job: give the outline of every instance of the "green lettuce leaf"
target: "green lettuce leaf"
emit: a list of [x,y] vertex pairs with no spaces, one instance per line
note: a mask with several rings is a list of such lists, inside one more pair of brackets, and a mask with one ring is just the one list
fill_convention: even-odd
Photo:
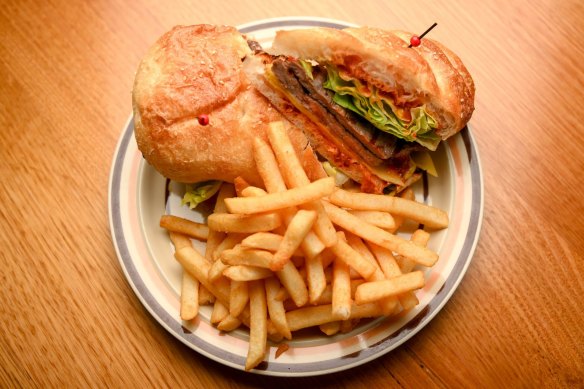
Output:
[[186,190],[182,200],[182,205],[188,204],[191,210],[197,207],[197,205],[207,200],[213,196],[219,189],[221,185],[221,181],[210,180],[212,181],[206,181],[195,184],[190,185],[186,185]]
[[328,76],[326,82],[322,85],[326,88],[335,92],[333,99],[337,104],[358,114],[370,122],[379,129],[402,139],[412,142],[416,142],[434,151],[440,142],[440,138],[435,132],[436,122],[425,110],[425,106],[415,107],[410,110],[412,120],[408,123],[397,117],[392,109],[392,102],[380,95],[378,89],[373,86],[364,86],[359,80],[353,79],[347,80],[341,77],[337,69],[329,65],[327,69]]

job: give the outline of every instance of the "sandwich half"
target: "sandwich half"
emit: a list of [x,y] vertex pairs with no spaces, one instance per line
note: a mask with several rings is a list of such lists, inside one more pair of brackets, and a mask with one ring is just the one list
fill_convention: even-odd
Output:
[[397,193],[410,185],[420,177],[421,168],[430,171],[434,168],[425,151],[435,151],[440,142],[455,134],[465,127],[473,112],[475,87],[472,78],[458,56],[438,42],[424,37],[420,46],[408,48],[411,33],[362,27],[345,29],[315,28],[278,32],[269,53],[259,50],[245,59],[244,69],[249,80],[290,122],[302,129],[330,175],[335,175],[342,184],[347,181],[358,185],[362,191],[373,193]]

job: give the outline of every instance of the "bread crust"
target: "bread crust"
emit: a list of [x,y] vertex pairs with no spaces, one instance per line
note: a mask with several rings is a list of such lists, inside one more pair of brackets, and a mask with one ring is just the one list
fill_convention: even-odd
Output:
[[426,106],[429,113],[438,123],[437,134],[445,139],[460,131],[469,120],[474,108],[474,85],[468,72],[458,57],[452,52],[434,41],[424,38],[420,47],[408,48],[410,37],[414,34],[401,31],[388,31],[376,28],[360,27],[341,30],[329,28],[316,28],[277,32],[271,52],[275,54],[288,55],[303,59],[311,59],[334,64],[353,76],[369,83],[384,91],[395,94],[399,100]]
[[[231,182],[239,175],[253,185],[263,186],[255,165],[252,152],[254,138],[258,137],[267,141],[266,129],[270,122],[286,120],[249,82],[242,70],[242,59],[251,53],[246,41],[235,28],[226,26],[198,25],[176,27],[162,36],[149,50],[139,66],[135,79],[133,91],[133,103],[135,136],[139,148],[147,162],[164,176],[178,182],[191,183],[209,180],[221,180]],[[313,169],[316,158],[301,131],[288,125],[291,139],[302,161]],[[201,114],[209,114],[209,125],[200,125],[197,118]]]

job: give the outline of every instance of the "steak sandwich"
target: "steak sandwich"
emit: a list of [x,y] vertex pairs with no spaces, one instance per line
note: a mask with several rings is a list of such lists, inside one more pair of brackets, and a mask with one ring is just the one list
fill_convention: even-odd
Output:
[[266,126],[275,121],[284,122],[300,160],[312,181],[327,174],[335,176],[338,185],[357,185],[366,193],[397,193],[420,177],[420,167],[428,169],[428,159],[419,158],[420,150],[435,150],[439,143],[464,127],[473,112],[474,89],[473,81],[458,57],[439,43],[425,38],[419,47],[407,48],[410,33],[365,28],[351,28],[340,30],[322,28],[278,32],[269,54],[232,27],[208,25],[178,26],[166,33],[148,50],[136,73],[132,94],[135,132],[138,147],[146,161],[168,179],[188,184],[216,180],[232,182],[239,175],[253,185],[262,185],[253,158],[253,140],[257,137],[267,140]]
[[396,193],[408,186],[420,177],[420,168],[432,170],[431,160],[421,152],[435,150],[441,141],[460,131],[469,120],[474,108],[474,82],[459,57],[438,42],[424,38],[420,46],[409,48],[410,33],[362,27],[342,29],[316,28],[278,32],[269,53],[259,50],[245,60],[245,72],[252,83],[286,118],[303,131],[323,162],[328,174],[339,176],[341,183],[348,180],[358,183],[362,191],[374,193]]

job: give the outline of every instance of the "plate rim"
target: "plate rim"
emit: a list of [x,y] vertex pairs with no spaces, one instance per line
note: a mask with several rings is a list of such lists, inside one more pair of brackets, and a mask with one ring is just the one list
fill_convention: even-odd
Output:
[[[463,138],[468,156],[474,157],[469,163],[473,179],[471,193],[478,196],[478,200],[472,199],[470,222],[476,221],[474,236],[465,239],[461,254],[466,249],[465,262],[446,292],[428,315],[424,315],[421,321],[410,331],[390,346],[374,352],[370,355],[357,361],[338,365],[329,369],[320,371],[278,371],[254,369],[249,372],[264,375],[294,377],[324,375],[353,368],[380,357],[399,347],[418,333],[439,313],[457,289],[473,259],[479,240],[482,228],[484,207],[484,177],[480,157],[470,125],[459,133]],[[151,305],[152,303],[159,304],[152,296],[144,296],[126,266],[125,257],[131,257],[127,247],[118,247],[118,234],[114,211],[119,205],[120,199],[114,196],[113,189],[116,180],[121,174],[121,170],[115,168],[124,164],[120,154],[124,146],[124,153],[133,136],[133,114],[130,115],[118,140],[112,160],[108,185],[108,207],[110,230],[112,240],[118,260],[128,282],[141,303],[163,328],[188,347],[209,358],[219,363],[243,371],[243,366],[239,363],[224,359],[194,344],[177,332],[165,318],[161,317]],[[253,32],[252,28],[261,29],[276,27],[282,27],[278,23],[286,22],[290,25],[317,25],[325,23],[331,26],[344,27],[355,24],[334,19],[315,17],[280,17],[263,19],[236,26],[244,33]],[[386,337],[378,343],[382,344],[388,341]],[[430,302],[438,296],[436,294]],[[445,279],[445,285],[449,278]]]

